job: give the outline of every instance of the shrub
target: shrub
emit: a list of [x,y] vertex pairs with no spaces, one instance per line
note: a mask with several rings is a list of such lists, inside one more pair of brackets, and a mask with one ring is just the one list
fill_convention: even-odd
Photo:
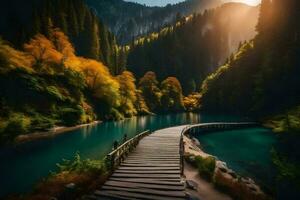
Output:
[[60,112],[61,114],[61,118],[64,124],[68,126],[70,126],[75,125],[80,123],[81,119],[81,118],[84,113],[83,109],[79,106],[75,107],[77,108],[62,108]]
[[211,181],[214,174],[216,163],[216,162],[215,158],[211,157],[203,158],[197,155],[192,163],[195,167],[197,167],[199,173],[201,177],[202,177],[210,181]]
[[203,158],[199,156],[198,155],[195,159],[196,164],[200,175],[204,178],[205,178],[210,181],[212,178],[213,177],[216,164],[215,158],[211,157]]
[[103,174],[105,173],[106,169],[104,162],[100,160],[89,160],[91,159],[82,160],[79,154],[80,153],[76,153],[73,160],[63,160],[63,163],[59,164],[57,164],[58,167],[60,172],[78,172],[76,173],[87,172]]
[[53,119],[39,114],[35,113],[34,117],[32,118],[32,122],[31,124],[35,131],[36,130],[41,131],[48,130],[53,127],[56,123],[56,120]]
[[29,127],[30,129],[31,122],[30,118],[21,113],[14,113],[10,115],[5,127],[3,133],[3,137],[6,139],[10,140],[14,138],[18,135],[23,134],[29,132]]
[[120,120],[124,119],[124,117],[117,109],[113,108],[112,109],[110,113],[109,119],[116,120]]

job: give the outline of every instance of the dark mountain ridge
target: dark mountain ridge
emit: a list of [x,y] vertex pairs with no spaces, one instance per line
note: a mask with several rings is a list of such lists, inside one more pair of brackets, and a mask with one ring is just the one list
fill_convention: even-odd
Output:
[[126,2],[122,0],[85,0],[87,4],[91,7],[104,22],[105,24],[109,26],[111,30],[122,44],[125,44],[129,42],[134,38],[144,35],[151,32],[157,31],[163,27],[170,24],[175,22],[179,15],[188,15],[201,12],[207,9],[213,8],[218,6],[222,4],[222,0],[188,0],[177,4],[171,5],[170,4],[164,7],[151,7],[131,2]]
[[203,14],[195,14],[187,18],[181,18],[175,25],[166,27],[159,32],[150,34],[149,36],[140,38],[131,47],[128,57],[128,61],[127,68],[135,73],[138,77],[142,76],[148,71],[154,71],[161,80],[169,76],[173,76],[178,77],[183,86],[186,95],[195,91],[198,85],[199,87],[203,80],[230,56],[230,54],[236,51],[241,42],[252,39],[256,35],[255,28],[259,13],[259,6],[254,7],[239,3],[227,3],[217,8],[205,11]]

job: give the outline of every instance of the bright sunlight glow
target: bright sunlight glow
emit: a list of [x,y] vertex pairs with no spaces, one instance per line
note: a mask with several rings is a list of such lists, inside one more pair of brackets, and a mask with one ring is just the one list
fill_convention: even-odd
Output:
[[[164,6],[168,4],[173,4],[185,1],[183,0],[124,0],[127,1],[136,2],[141,4],[145,4],[149,6]],[[223,0],[223,2],[240,2],[245,3],[249,5],[255,6],[259,4],[260,4],[261,0]]]
[[225,2],[239,2],[254,6],[255,6],[261,3],[261,0],[225,0]]

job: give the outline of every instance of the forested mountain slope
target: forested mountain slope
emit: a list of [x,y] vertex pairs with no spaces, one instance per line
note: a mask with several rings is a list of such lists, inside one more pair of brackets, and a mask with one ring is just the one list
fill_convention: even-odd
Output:
[[117,74],[121,72],[125,64],[125,57],[123,49],[118,47],[115,36],[110,32],[106,26],[102,24],[98,18],[85,3],[83,0],[45,0],[41,1],[37,0],[30,0],[26,1],[20,0],[4,0],[0,9],[1,14],[0,25],[0,35],[6,40],[10,42],[16,47],[21,49],[23,44],[36,34],[41,33],[45,35],[49,35],[49,28],[51,26],[60,28],[65,34],[67,34],[74,45],[78,55],[93,59],[100,60],[110,68],[110,70],[113,74]]
[[300,26],[298,20],[300,16],[299,8],[300,4],[299,0],[262,0],[261,11],[257,28],[258,34],[253,41],[244,43],[236,54],[229,59],[228,62],[205,80],[202,86],[202,97],[201,102],[203,110],[217,112],[236,113],[244,115],[250,115],[267,122],[266,125],[278,133],[278,142],[272,151],[273,158],[273,162],[277,168],[277,174],[274,195],[276,199],[300,199],[300,192],[299,183],[300,177],[299,171],[300,165],[299,137],[300,133],[300,110],[299,106],[300,98],[300,80],[299,76],[300,72]]
[[196,14],[186,18],[182,18],[174,26],[170,26],[163,29],[158,33],[154,33],[145,38],[141,38],[131,45],[131,49],[128,56],[128,69],[132,71],[139,77],[148,71],[153,71],[157,73],[159,80],[169,76],[173,76],[178,77],[183,86],[184,94],[188,94],[195,91],[196,89],[206,77],[210,73],[219,65],[225,61],[228,56],[238,48],[240,42],[251,39],[256,35],[255,26],[257,22],[259,7],[253,7],[238,3],[228,3],[217,8],[206,11],[202,14]]
[[119,42],[125,44],[129,42],[134,38],[158,30],[164,26],[169,24],[175,22],[178,14],[183,15],[188,15],[201,12],[207,9],[216,7],[223,2],[220,0],[189,0],[173,5],[168,5],[165,7],[151,7],[121,0],[85,0],[90,7],[94,9],[96,13],[110,28],[114,32],[117,37]]
[[[85,4],[82,0],[47,0],[43,1],[33,0],[25,2],[18,0],[4,1],[7,6],[0,25],[0,35],[4,38],[0,38],[0,144],[12,141],[19,135],[39,131],[45,131],[57,126],[71,126],[91,122],[95,120],[118,120],[140,114],[149,114],[153,112],[175,112],[184,110],[182,90],[180,83],[176,77],[169,77],[160,83],[154,73],[148,73],[138,83],[133,73],[124,70],[125,58],[125,49],[117,46],[114,35],[101,23],[97,17]],[[27,11],[18,8],[23,5],[27,7]],[[12,24],[10,18],[16,22]]]
[[298,75],[300,71],[300,61],[299,57],[300,49],[300,27],[296,20],[299,16],[299,2],[294,0],[289,0],[285,1],[275,0],[272,3],[266,0],[262,4],[261,12],[257,28],[258,34],[255,39],[242,45],[239,51],[232,57],[228,61],[225,65],[219,68],[217,72],[208,77],[202,87],[203,98],[202,100],[203,108],[210,109],[236,112],[263,113],[270,112],[281,111],[291,106],[299,104],[300,96],[300,92],[299,88],[300,80]]
[[46,0],[42,1],[34,0],[27,1],[15,0],[3,1],[4,6],[0,8],[3,13],[0,24],[0,143],[12,140],[18,135],[36,131],[45,131],[57,125],[68,126],[90,122],[97,119],[105,120],[118,119],[128,116],[136,115],[140,109],[143,114],[149,112],[140,94],[138,99],[134,75],[129,72],[118,71],[119,57],[122,50],[117,45],[114,36],[98,19],[82,0]]

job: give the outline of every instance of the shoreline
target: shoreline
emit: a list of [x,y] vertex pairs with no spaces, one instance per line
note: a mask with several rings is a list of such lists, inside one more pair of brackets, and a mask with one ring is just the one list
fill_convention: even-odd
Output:
[[[221,189],[228,188],[222,193],[230,195],[234,200],[238,196],[242,199],[255,199],[264,200],[269,198],[267,196],[258,184],[254,182],[251,178],[241,176],[237,173],[228,167],[227,168],[226,162],[219,160],[214,156],[205,152],[201,149],[201,145],[199,141],[195,138],[191,137],[191,138],[185,135],[183,140],[184,142],[184,156],[199,156],[203,158],[214,157],[216,160],[216,165],[213,177],[214,181],[210,183],[215,186],[215,190],[219,190],[218,189],[217,185],[224,187]],[[197,178],[195,178],[194,182],[203,182],[203,178],[199,176],[193,176]],[[197,191],[199,196],[203,195],[201,191]],[[240,196],[239,192],[244,192],[241,194],[245,196]]]
[[67,133],[71,131],[79,129],[84,127],[96,125],[102,123],[102,121],[93,121],[93,122],[85,124],[75,125],[77,126],[65,127],[57,127],[57,126],[48,131],[42,132],[38,132],[27,134],[20,135],[15,138],[14,143],[18,145],[18,144],[22,144],[28,142],[44,139],[46,139],[57,136],[58,135]]

